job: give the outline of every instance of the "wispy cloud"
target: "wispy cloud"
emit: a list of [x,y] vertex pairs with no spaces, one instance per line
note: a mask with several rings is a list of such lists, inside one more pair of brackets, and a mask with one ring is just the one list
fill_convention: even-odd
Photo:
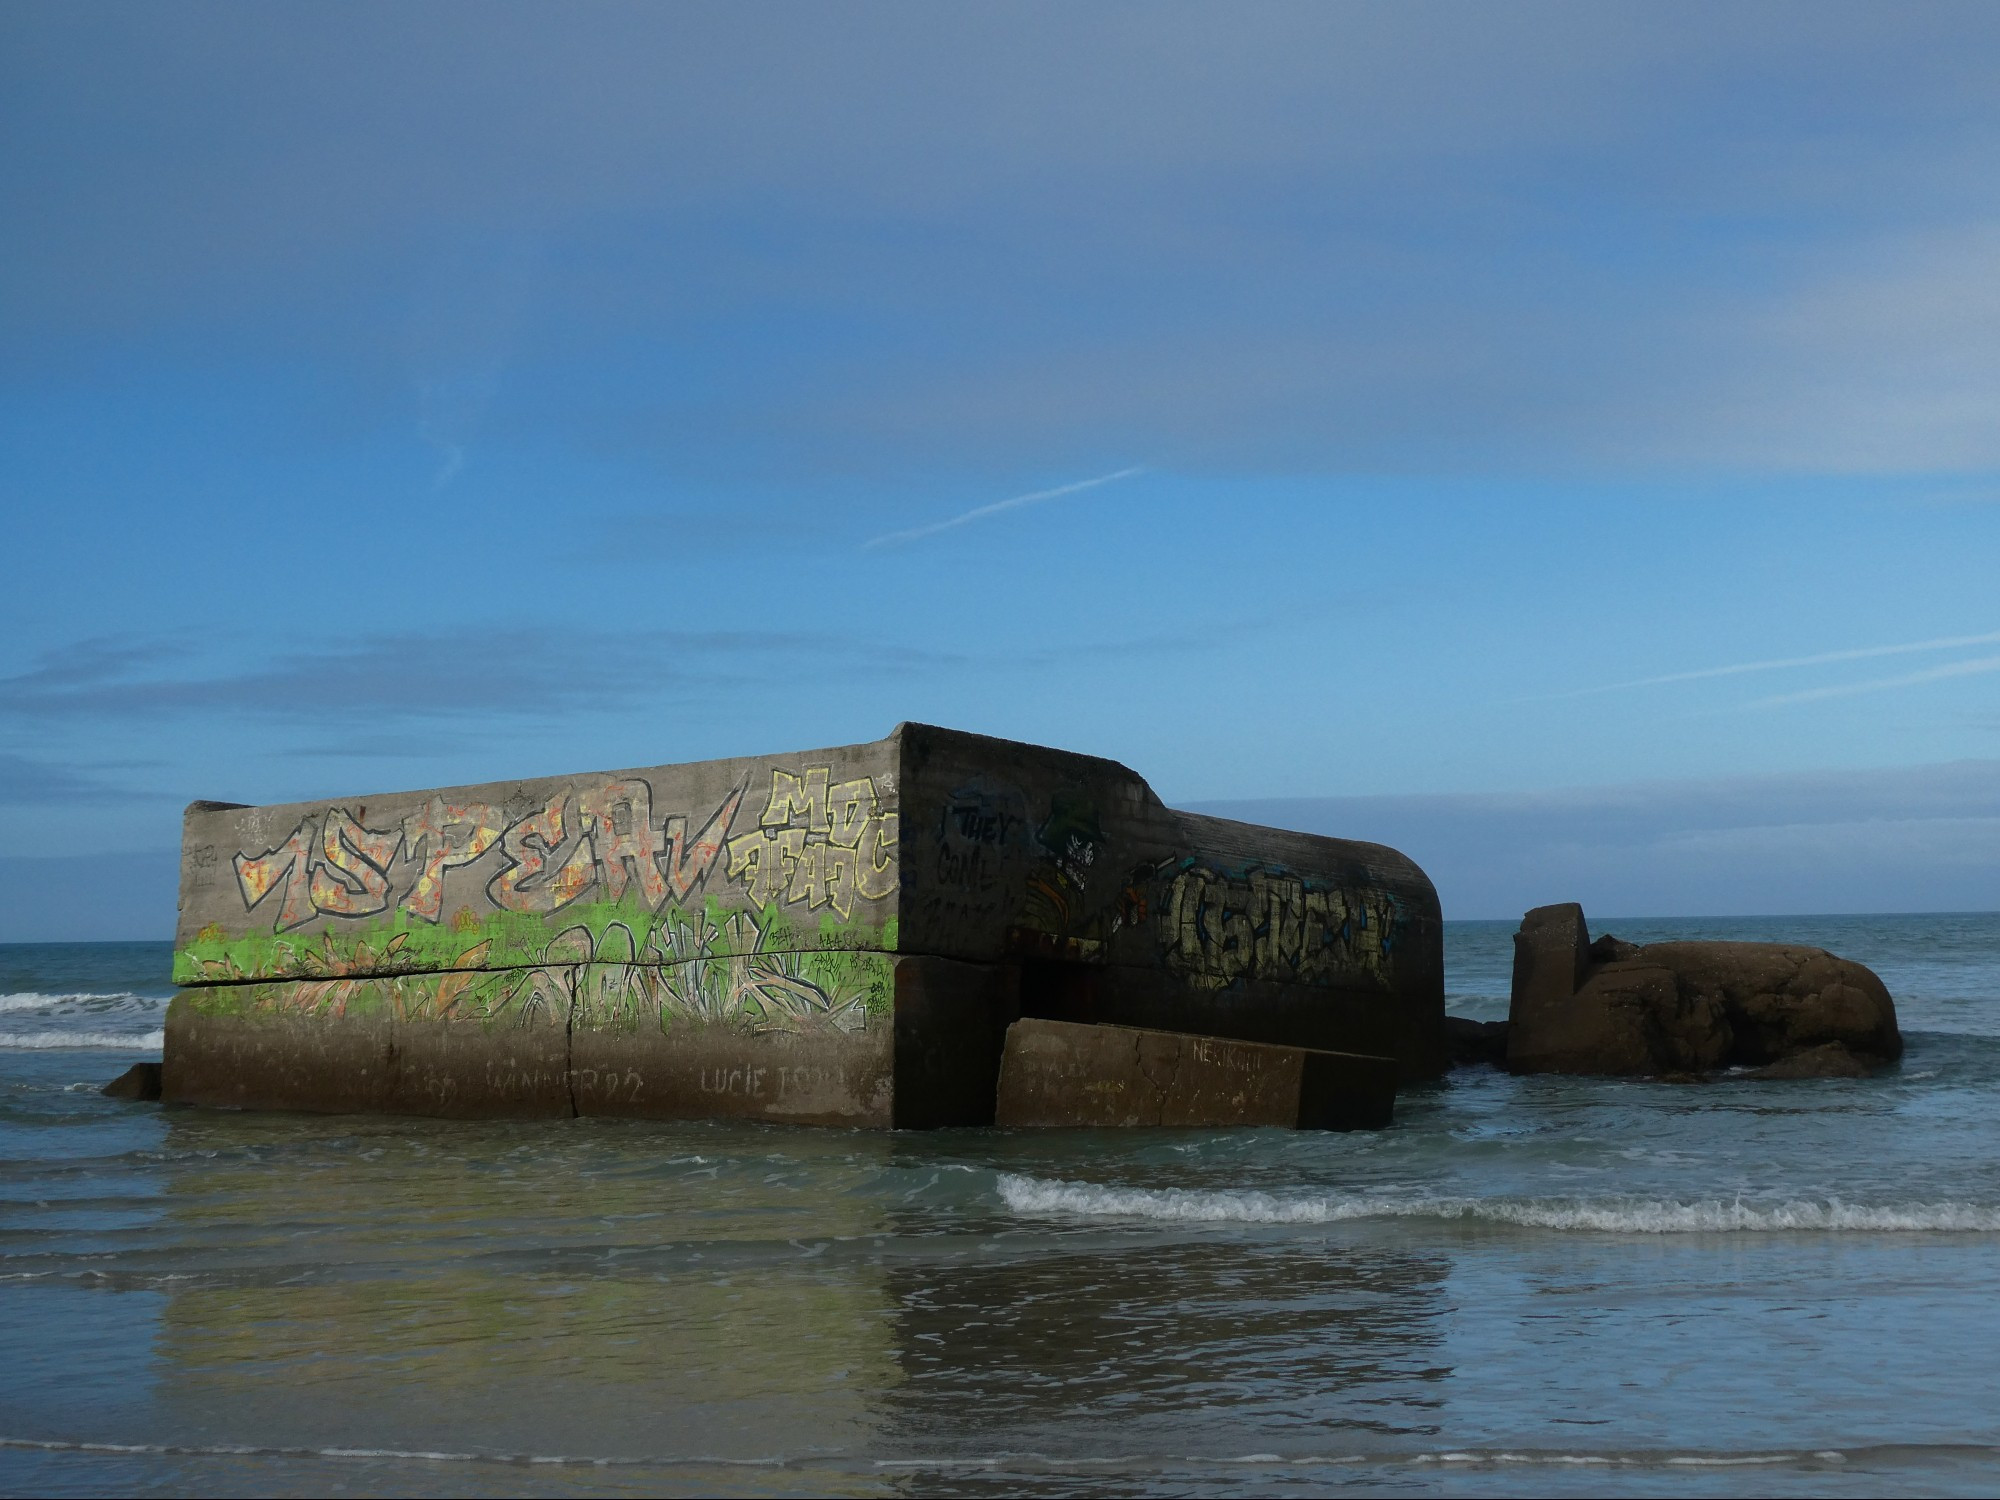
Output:
[[[1537,697],[1518,701],[1544,701],[1776,670],[1801,668],[1893,656],[2000,643],[2000,631],[1978,634],[1851,649],[1797,657],[1752,661],[1654,676]],[[1904,678],[1883,680],[1879,683],[1820,690],[1766,702],[1797,701],[1805,697],[1825,696],[1925,680],[1935,676],[1960,675],[1966,663]]]
[[1945,679],[2000,671],[2000,655],[1946,664],[1899,676],[1817,688],[1755,700],[1749,707],[1771,707],[1900,688]]
[[913,541],[944,532],[990,516],[1072,495],[1145,472],[1143,466],[1133,466],[1103,475],[1044,490],[1036,491],[980,506],[948,519],[925,526],[880,535],[863,543],[865,549]]
[[[0,678],[0,719],[127,723],[178,716],[223,715],[307,723],[340,732],[300,753],[388,758],[435,753],[443,720],[470,726],[523,717],[541,719],[572,711],[617,710],[673,692],[709,700],[791,671],[821,672],[865,660],[873,673],[913,679],[940,674],[1035,672],[1078,660],[1206,653],[1298,619],[1256,613],[1186,631],[1050,644],[1003,642],[973,653],[910,646],[839,632],[494,629],[469,625],[452,630],[385,633],[331,642],[305,642],[249,660],[215,662],[190,641],[98,636],[45,651],[27,670]],[[0,754],[0,802],[6,801],[7,776],[25,777]]]
[[58,805],[79,800],[113,801],[134,800],[160,795],[103,779],[97,772],[106,769],[131,769],[127,767],[98,765],[86,767],[59,765],[8,753],[0,753],[0,805]]
[[[1549,900],[1582,900],[1597,932],[1633,913],[1984,911],[2000,903],[2000,759],[1902,767],[1643,782],[1512,792],[1212,801],[1189,804],[1192,811],[1388,844],[1415,858],[1437,884],[1448,917],[1508,917]],[[1505,969],[1498,991],[1504,1014]]]
[[257,661],[207,669],[192,648],[110,638],[83,641],[47,653],[27,671],[0,679],[0,711],[25,718],[134,720],[147,715],[231,713],[350,726],[365,722],[375,734],[389,721],[546,715],[568,710],[619,707],[669,690],[715,692],[751,673],[771,673],[800,665],[866,658],[872,670],[911,672],[963,664],[963,657],[833,634],[750,631],[528,631],[469,628],[384,634],[331,644],[306,645]]

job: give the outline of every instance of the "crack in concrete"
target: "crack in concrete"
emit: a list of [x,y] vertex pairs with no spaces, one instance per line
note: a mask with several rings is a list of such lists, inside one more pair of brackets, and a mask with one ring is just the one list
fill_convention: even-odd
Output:
[[302,970],[268,974],[209,978],[174,984],[177,990],[221,989],[249,985],[406,978],[459,973],[503,973],[546,968],[603,966],[672,969],[691,963],[733,958],[758,958],[813,954],[878,953],[893,957],[904,955],[901,949],[838,946],[803,948],[759,949],[742,953],[720,952],[687,959],[652,961],[636,958],[589,958],[582,960],[533,960],[465,966],[383,968],[354,972],[309,972]]
[[580,1002],[582,966],[572,966],[569,971],[569,1003],[566,1014],[565,1028],[564,1077],[572,1118],[581,1117],[576,1087],[578,1072],[574,1059],[574,1034],[577,1012]]

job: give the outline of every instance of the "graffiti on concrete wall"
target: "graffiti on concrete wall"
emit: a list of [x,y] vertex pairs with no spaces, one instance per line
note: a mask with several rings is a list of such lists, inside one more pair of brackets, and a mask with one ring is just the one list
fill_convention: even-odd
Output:
[[1168,967],[1203,988],[1219,988],[1241,978],[1325,983],[1359,973],[1382,977],[1401,921],[1395,898],[1381,889],[1348,889],[1256,867],[1234,876],[1181,863],[1167,881],[1157,908],[1159,944]]
[[1019,898],[1019,867],[1029,824],[1026,797],[1014,787],[979,776],[954,788],[936,806],[935,820],[924,814],[930,838],[916,842],[914,855],[922,864],[906,895],[911,916],[936,928],[990,924],[1014,915]]
[[1008,929],[1009,945],[1017,952],[1070,959],[1096,960],[1103,956],[1105,945],[1121,931],[1142,923],[1149,908],[1147,889],[1159,867],[1157,861],[1146,861],[1118,873],[1106,857],[1109,846],[1095,803],[1080,791],[1064,790],[1052,795],[1049,815],[1032,830],[1037,859],[1027,868],[1020,925]]
[[898,888],[898,813],[884,810],[871,777],[833,783],[829,766],[808,768],[802,775],[774,769],[769,797],[755,829],[728,840],[727,878],[741,883],[754,904],[803,904],[810,912],[828,908],[843,921],[850,919],[856,901],[880,899]]
[[1028,872],[1025,911],[1027,924],[1040,930],[1068,935],[1080,925],[1092,873],[1106,841],[1095,805],[1080,795],[1060,790],[1052,798],[1050,816],[1035,829],[1035,840],[1045,857]]
[[747,912],[732,913],[719,922],[700,912],[677,914],[642,939],[618,923],[601,932],[592,944],[579,1017],[592,1026],[659,1025],[670,1030],[676,1021],[716,1022],[759,1034],[825,1029],[854,1033],[890,1009],[891,980],[883,956],[872,952],[798,950],[771,944],[772,928]]
[[712,887],[711,877],[727,849],[727,878],[740,883],[753,903],[828,908],[845,922],[858,902],[883,898],[897,889],[897,814],[885,811],[870,777],[834,783],[826,766],[796,774],[778,769],[756,829],[730,839],[748,783],[729,792],[696,829],[685,813],[657,817],[651,785],[641,778],[613,779],[507,805],[435,797],[388,827],[370,827],[364,808],[333,807],[307,814],[276,848],[236,854],[232,863],[245,911],[269,911],[275,931],[287,932],[317,917],[364,918],[395,910],[430,925],[444,919],[446,876],[497,851],[499,863],[484,883],[485,899],[502,911],[549,914],[588,897],[661,911]]
[[739,911],[718,922],[700,911],[675,913],[643,935],[617,921],[596,932],[579,923],[554,936],[534,966],[485,969],[491,944],[482,942],[460,953],[451,972],[426,974],[383,972],[408,933],[393,934],[379,950],[364,947],[321,964],[302,964],[297,982],[253,987],[262,1006],[336,1018],[385,1008],[398,1021],[462,1020],[521,1027],[570,1024],[570,992],[575,989],[579,1019],[596,1026],[714,1022],[758,1034],[829,1029],[854,1035],[890,1011],[893,982],[887,957],[867,950],[792,951],[772,942],[785,936],[781,926]]

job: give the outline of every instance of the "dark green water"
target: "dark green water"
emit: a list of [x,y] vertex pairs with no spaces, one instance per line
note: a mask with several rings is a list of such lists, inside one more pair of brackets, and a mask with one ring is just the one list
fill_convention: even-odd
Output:
[[[73,1492],[1194,1493],[1989,1493],[2000,1477],[2000,916],[1603,923],[1624,938],[1756,937],[1815,942],[1872,964],[1896,992],[1911,1048],[1901,1068],[1869,1081],[1679,1085],[1508,1077],[1478,1069],[1403,1096],[1396,1127],[1376,1134],[959,1132],[920,1136],[593,1121],[499,1124],[207,1113],[113,1104],[93,1092],[158,1030],[165,945],[0,949],[0,1489]],[[1451,924],[1447,951],[1455,1011],[1502,1014],[1511,924]]]

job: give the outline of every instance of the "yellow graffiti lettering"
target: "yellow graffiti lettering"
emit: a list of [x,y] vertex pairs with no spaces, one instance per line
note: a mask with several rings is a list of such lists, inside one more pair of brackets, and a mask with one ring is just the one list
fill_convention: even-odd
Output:
[[772,772],[772,790],[759,824],[765,828],[782,827],[794,823],[800,814],[805,814],[807,831],[824,835],[830,828],[827,805],[830,775],[830,767],[809,768],[803,778],[782,770]]
[[751,900],[761,905],[776,899],[790,884],[777,838],[757,830],[728,841],[728,878],[744,883]]
[[871,830],[858,858],[857,887],[863,897],[870,899],[882,899],[897,890],[899,859],[899,813],[876,814],[870,821]]
[[870,778],[861,778],[836,785],[828,794],[829,831],[827,837],[831,844],[848,849],[857,848],[871,820],[879,816],[879,804]]
[[433,796],[423,808],[402,820],[402,846],[404,857],[421,863],[401,909],[432,924],[441,920],[445,871],[474,862],[500,838],[504,822],[500,810],[485,803],[448,804],[441,796]]
[[810,767],[801,773],[773,770],[771,792],[756,831],[728,841],[728,877],[744,884],[751,899],[761,904],[778,900],[816,910],[830,908],[843,922],[851,918],[856,901],[882,899],[897,890],[899,862],[897,813],[884,812],[872,778],[863,777],[832,784],[830,767]]
[[1253,870],[1239,879],[1199,870],[1185,870],[1171,881],[1158,908],[1159,943],[1167,965],[1196,986],[1216,989],[1243,977],[1331,983],[1360,974],[1380,977],[1400,918],[1394,896],[1382,891],[1355,892],[1339,888],[1309,889],[1301,878]]

